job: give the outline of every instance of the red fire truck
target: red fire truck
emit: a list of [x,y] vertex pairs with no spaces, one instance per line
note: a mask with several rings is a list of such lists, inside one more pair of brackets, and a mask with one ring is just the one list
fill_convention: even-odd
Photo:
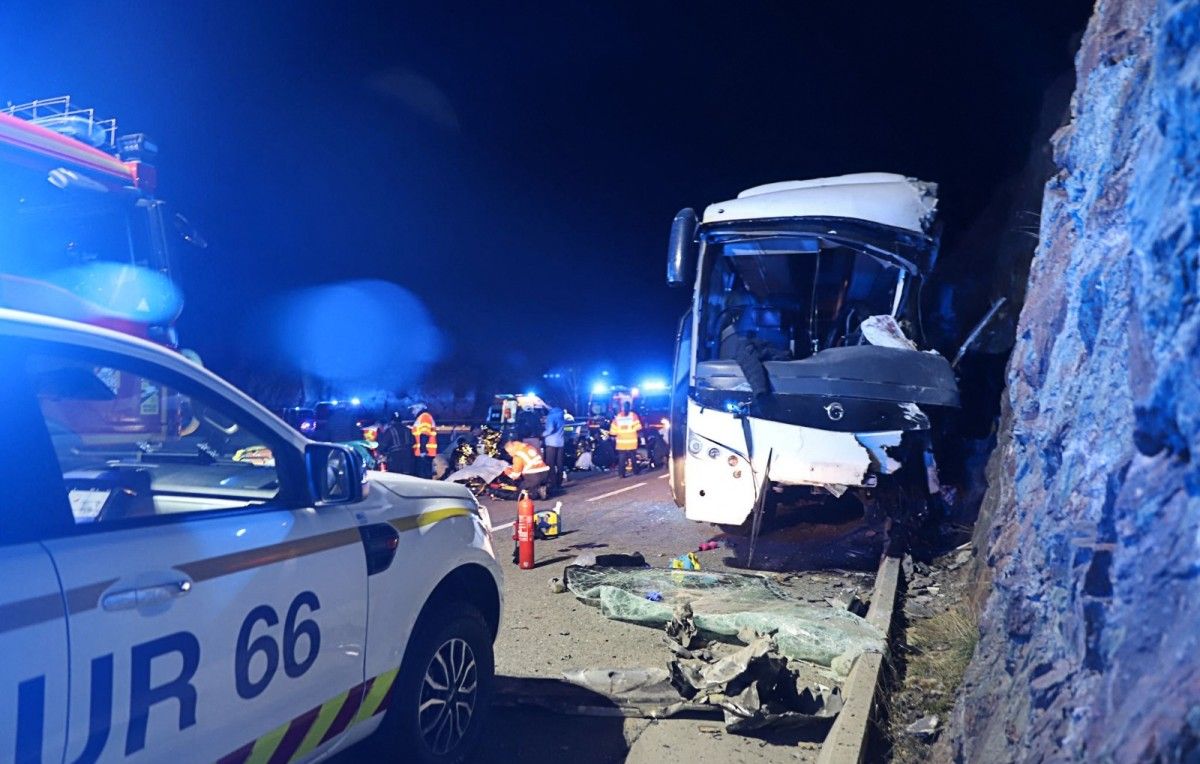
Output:
[[[178,349],[175,321],[182,307],[182,296],[171,276],[171,244],[181,235],[201,247],[203,243],[181,217],[168,233],[164,202],[156,198],[155,147],[143,134],[117,136],[116,120],[97,120],[93,110],[75,107],[66,96],[0,108],[0,306],[65,318],[117,330]],[[218,414],[191,410],[188,399],[147,379],[113,369],[93,370],[109,391],[95,391],[95,426],[104,431],[139,432],[178,431],[208,423],[209,428],[224,426]]]
[[183,302],[171,275],[170,248],[177,235],[188,230],[168,231],[164,202],[155,197],[156,173],[152,161],[157,149],[143,134],[117,135],[116,121],[97,119],[92,109],[77,108],[65,96],[0,108],[0,305],[106,326],[177,348],[175,322]]

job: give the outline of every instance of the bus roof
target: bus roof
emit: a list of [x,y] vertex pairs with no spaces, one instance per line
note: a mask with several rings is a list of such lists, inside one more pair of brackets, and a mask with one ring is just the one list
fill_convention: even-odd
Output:
[[704,212],[703,223],[744,220],[813,217],[844,218],[861,220],[909,230],[919,233],[927,233],[934,217],[937,201],[937,185],[892,173],[872,172],[801,181],[788,181],[758,186],[741,192],[736,199],[709,205]]

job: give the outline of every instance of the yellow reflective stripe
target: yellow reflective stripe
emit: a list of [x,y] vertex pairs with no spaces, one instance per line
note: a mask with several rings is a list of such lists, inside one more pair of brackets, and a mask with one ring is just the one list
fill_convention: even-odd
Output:
[[357,723],[371,717],[379,707],[390,690],[398,672],[399,667],[379,675],[374,681],[368,694],[363,700],[353,723]]
[[305,756],[319,745],[335,719],[338,713],[347,700],[349,695],[348,690],[335,698],[323,704],[317,718],[309,730],[301,744],[292,758],[293,761]]
[[267,764],[282,741],[291,723],[288,721],[260,738],[256,742],[250,755],[246,760],[245,764]]
[[398,518],[390,521],[390,525],[400,532],[415,530],[454,517],[464,517],[472,514],[471,509],[464,507],[451,507],[441,509],[424,511],[420,514]]

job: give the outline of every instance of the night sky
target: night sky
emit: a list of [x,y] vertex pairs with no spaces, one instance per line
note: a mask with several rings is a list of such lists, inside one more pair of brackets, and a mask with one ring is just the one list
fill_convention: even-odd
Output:
[[[631,375],[666,368],[685,295],[663,285],[665,246],[670,219],[681,206],[702,207],[758,183],[872,170],[900,172],[939,182],[948,258],[955,240],[1027,156],[1045,89],[1071,68],[1072,44],[1091,10],[1087,2],[742,3],[668,3],[404,4],[386,11],[355,3],[134,2],[7,2],[0,27],[0,99],[18,101],[66,93],[119,119],[123,130],[148,132],[160,143],[160,193],[204,231],[211,247],[183,253],[180,275],[187,300],[180,333],[219,371],[261,354],[282,293],[329,282],[379,278],[401,285],[422,300],[439,332],[442,360],[490,358],[534,379],[550,364],[610,365]],[[374,336],[405,334],[408,310],[344,316],[346,341],[369,347]]]

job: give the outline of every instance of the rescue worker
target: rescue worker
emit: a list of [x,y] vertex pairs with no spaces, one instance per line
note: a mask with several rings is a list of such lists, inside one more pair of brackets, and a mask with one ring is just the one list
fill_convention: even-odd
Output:
[[505,450],[512,460],[512,464],[504,469],[500,478],[519,488],[544,499],[547,495],[547,484],[550,477],[550,466],[546,464],[537,448],[521,441],[511,440],[504,445]]
[[384,456],[388,471],[404,474],[415,474],[415,458],[413,454],[413,437],[410,429],[402,424],[400,411],[392,414],[390,422],[383,427],[378,437],[379,447]]
[[427,479],[432,479],[433,471],[433,458],[438,455],[436,425],[433,417],[424,403],[417,403],[410,407],[415,419],[410,429],[413,437],[413,451],[416,467],[415,476]]
[[632,411],[631,402],[625,401],[622,405],[621,411],[613,418],[610,428],[610,434],[614,437],[617,457],[618,476],[623,479],[626,475],[626,464],[629,464],[631,474],[634,469],[636,452],[639,442],[639,434],[642,428],[642,424],[638,415]]
[[562,408],[557,406],[549,410],[542,435],[544,446],[545,460],[551,469],[550,480],[550,491],[557,491],[561,488],[563,464],[565,429],[565,413]]

